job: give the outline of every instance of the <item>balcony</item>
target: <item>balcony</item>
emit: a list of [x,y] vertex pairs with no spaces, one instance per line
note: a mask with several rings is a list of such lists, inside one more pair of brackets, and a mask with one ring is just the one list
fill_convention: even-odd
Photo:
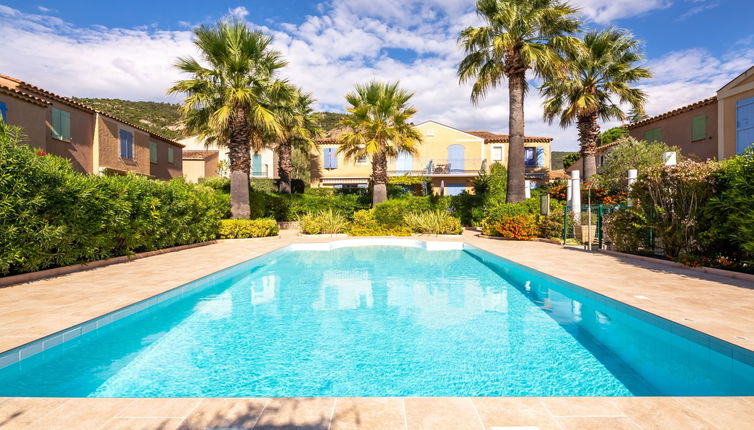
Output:
[[480,171],[485,160],[480,158],[476,159],[464,158],[466,159],[415,159],[410,163],[402,163],[396,162],[390,163],[388,170],[388,176],[395,176],[408,175],[411,176],[462,176],[477,175]]

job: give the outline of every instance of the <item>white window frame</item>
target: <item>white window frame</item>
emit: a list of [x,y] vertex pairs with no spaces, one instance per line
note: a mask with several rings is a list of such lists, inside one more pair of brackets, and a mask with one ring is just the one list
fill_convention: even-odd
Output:
[[[491,151],[490,158],[492,162],[498,162],[502,163],[504,160],[504,146],[502,145],[494,145],[491,147]],[[499,155],[500,155],[499,159],[495,159],[495,151],[496,151],[498,150],[500,151]]]

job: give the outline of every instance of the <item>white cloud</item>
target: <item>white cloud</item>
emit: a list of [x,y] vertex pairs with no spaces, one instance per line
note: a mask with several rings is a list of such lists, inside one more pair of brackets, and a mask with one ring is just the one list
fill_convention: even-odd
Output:
[[[465,129],[478,129],[502,132],[507,130],[508,97],[506,87],[494,90],[476,107],[469,102],[470,86],[457,84],[456,68],[462,54],[456,43],[458,30],[478,21],[467,1],[453,0],[410,1],[406,4],[396,0],[335,0],[323,6],[321,15],[308,17],[299,25],[281,24],[257,27],[275,36],[274,46],[290,61],[285,76],[313,93],[322,109],[341,110],[345,103],[343,96],[357,83],[372,79],[399,80],[404,87],[417,93],[413,101],[418,110],[417,121],[433,119]],[[161,31],[147,26],[136,29],[97,27],[77,27],[54,16],[29,14],[0,5],[0,44],[4,47],[0,62],[0,73],[10,75],[62,94],[86,97],[110,97],[134,100],[179,100],[164,93],[181,76],[172,65],[179,56],[196,55],[189,30]],[[692,50],[668,54],[649,63],[657,77],[643,85],[650,95],[649,113],[654,114],[707,97],[726,82],[751,64],[754,55],[745,39],[738,44],[736,57],[715,57],[703,50]],[[533,88],[526,98],[527,134],[553,136],[555,150],[572,150],[577,147],[575,130],[549,126],[542,119],[541,100]],[[580,0],[585,12],[601,22],[665,6],[663,1],[633,0],[632,12],[616,11],[614,4],[627,4],[622,0],[608,1]],[[402,61],[386,53],[390,49],[406,50],[410,56]],[[249,10],[240,7],[227,11],[230,16],[247,16]]]
[[242,6],[238,6],[228,11],[228,15],[233,18],[238,19],[243,19],[250,14],[246,7]]
[[669,7],[673,3],[669,0],[572,0],[571,3],[575,6],[580,8],[582,13],[589,19],[601,24],[607,24],[619,19],[626,18],[639,15],[650,11]]

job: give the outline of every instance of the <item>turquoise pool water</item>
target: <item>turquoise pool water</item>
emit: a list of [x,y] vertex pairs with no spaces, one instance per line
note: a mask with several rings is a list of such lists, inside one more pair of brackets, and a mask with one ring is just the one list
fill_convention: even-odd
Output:
[[406,241],[403,246],[341,247],[315,244],[283,249],[194,282],[175,295],[118,320],[0,369],[0,396],[181,397],[286,396],[620,396],[643,395],[754,395],[754,360],[749,352],[642,312],[471,247]]

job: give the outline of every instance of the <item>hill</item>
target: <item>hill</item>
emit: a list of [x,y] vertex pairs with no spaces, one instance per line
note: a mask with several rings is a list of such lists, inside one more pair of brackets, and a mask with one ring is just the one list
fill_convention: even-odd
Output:
[[167,103],[144,101],[130,101],[118,99],[86,98],[75,98],[73,99],[101,111],[106,112],[127,121],[141,126],[149,130],[175,140],[182,138],[180,119],[180,115],[178,111],[179,105],[175,104]]
[[[117,99],[95,98],[75,98],[73,99],[101,111],[106,112],[127,121],[141,126],[149,130],[175,140],[183,138],[180,121],[179,105],[170,103],[143,101],[132,101]],[[345,115],[340,113],[319,112],[318,126],[325,131],[335,128],[337,124]]]
[[564,169],[563,161],[566,156],[570,154],[576,153],[578,152],[573,152],[551,151],[551,169],[555,170]]

